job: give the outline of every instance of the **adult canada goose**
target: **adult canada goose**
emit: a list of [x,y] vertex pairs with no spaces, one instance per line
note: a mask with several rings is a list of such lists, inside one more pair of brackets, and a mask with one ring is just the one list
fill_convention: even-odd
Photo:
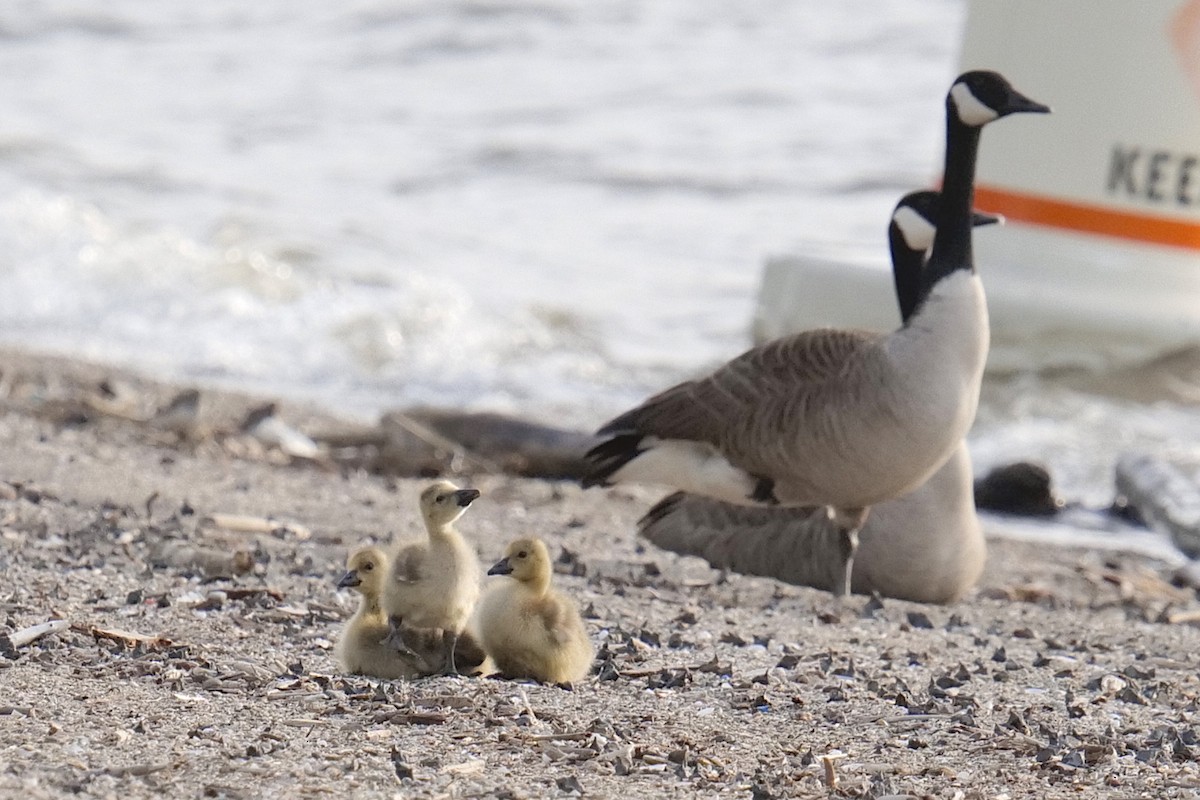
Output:
[[475,551],[454,528],[453,524],[481,493],[476,489],[461,489],[447,481],[438,481],[427,487],[420,495],[420,507],[428,535],[428,541],[411,543],[400,547],[395,551],[384,591],[384,608],[394,629],[390,640],[403,654],[411,656],[413,651],[406,645],[404,628],[437,628],[443,630],[444,674],[457,674],[454,652],[457,639],[472,611],[480,592],[481,570]]
[[[965,444],[960,444],[946,463],[915,491],[875,506],[860,533],[860,543],[853,563],[852,590],[923,602],[947,603],[956,600],[975,583],[982,571],[986,547],[973,500],[971,466]],[[678,492],[657,503],[638,523],[639,533],[663,549],[704,558],[714,567],[771,577],[844,595],[844,542],[836,525],[818,509],[758,506],[752,507]],[[922,191],[907,194],[895,207],[888,229],[897,301],[904,322],[916,308],[925,253],[933,241],[940,198],[936,192]],[[975,226],[997,223],[999,218],[975,212]]]
[[604,425],[597,434],[606,438],[588,453],[595,466],[584,486],[628,481],[657,483],[735,503],[825,507],[843,536],[846,559],[842,589],[848,591],[857,538],[871,505],[905,494],[926,481],[960,444],[974,418],[989,341],[986,304],[973,259],[971,237],[974,170],[983,125],[1018,112],[1049,112],[1048,108],[1021,95],[997,72],[971,71],[956,78],[946,97],[947,135],[941,214],[929,261],[922,275],[915,309],[905,325],[889,335],[830,329],[802,332],[754,348],[705,377],[670,388]]
[[535,538],[523,538],[510,543],[504,558],[491,567],[487,574],[507,576],[488,589],[479,604],[476,616],[476,626],[483,647],[501,673],[510,678],[531,678],[542,682],[565,683],[579,680],[586,676],[594,657],[594,650],[574,600],[551,587],[552,565],[545,543]]
[[[410,679],[437,673],[445,667],[440,631],[427,629],[405,631],[405,642],[414,655],[403,654],[383,641],[389,634],[388,619],[382,608],[381,598],[389,564],[386,553],[378,547],[363,547],[353,552],[347,560],[346,571],[337,584],[338,588],[348,588],[360,594],[359,608],[345,626],[335,648],[335,654],[342,669],[348,673],[368,675],[385,679]],[[465,631],[456,644],[457,664],[470,670],[482,666],[486,657],[477,643]]]

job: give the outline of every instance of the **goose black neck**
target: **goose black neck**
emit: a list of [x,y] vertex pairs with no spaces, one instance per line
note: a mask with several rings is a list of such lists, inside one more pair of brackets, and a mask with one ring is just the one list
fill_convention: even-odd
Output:
[[947,140],[939,219],[930,258],[925,268],[922,294],[923,298],[938,281],[961,269],[974,272],[972,244],[972,218],[975,170],[981,127],[967,126],[960,121],[951,103],[947,106]]
[[892,223],[889,227],[889,242],[893,271],[893,276],[896,296],[903,324],[907,324],[915,311],[921,298],[921,279],[924,257],[924,252],[915,250],[908,245],[898,225]]

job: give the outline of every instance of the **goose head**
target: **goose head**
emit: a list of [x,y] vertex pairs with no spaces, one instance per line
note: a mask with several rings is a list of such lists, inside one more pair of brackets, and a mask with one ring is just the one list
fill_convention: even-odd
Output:
[[545,544],[541,540],[534,538],[522,538],[511,543],[506,550],[505,556],[488,570],[488,575],[507,575],[520,582],[530,584],[543,590],[550,582],[552,567],[548,551]]
[[449,525],[460,517],[471,503],[481,495],[478,489],[461,489],[451,482],[442,480],[435,482],[422,491],[420,497],[420,508],[426,523],[433,528]]
[[376,547],[366,547],[353,552],[347,560],[346,571],[337,584],[338,588],[350,588],[367,597],[378,597],[382,590],[384,577],[387,570],[387,559],[383,551]]
[[[940,212],[941,194],[931,190],[922,190],[909,193],[900,200],[893,211],[889,228],[889,235],[895,287],[902,320],[906,321],[914,313],[919,301],[925,253],[933,244]],[[1004,217],[974,210],[972,214],[972,227],[1004,223]]]
[[1050,107],[1032,100],[1018,91],[999,73],[986,70],[975,70],[963,73],[954,82],[947,96],[947,105],[951,117],[968,127],[977,128],[1002,117],[1015,113],[1050,113]]
[[[913,191],[904,196],[897,204],[893,211],[890,225],[892,230],[900,236],[900,243],[906,250],[923,255],[932,246],[936,231],[941,199],[940,193],[930,190]],[[1004,224],[1004,216],[974,210],[972,214],[972,227],[979,227],[994,224]]]

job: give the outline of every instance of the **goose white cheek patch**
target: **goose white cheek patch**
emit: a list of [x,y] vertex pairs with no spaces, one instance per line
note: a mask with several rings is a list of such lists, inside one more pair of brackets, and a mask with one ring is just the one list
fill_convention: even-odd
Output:
[[951,89],[950,94],[953,100],[958,117],[966,125],[976,127],[984,125],[998,118],[998,113],[978,99],[964,83],[957,83]]
[[893,221],[901,233],[908,248],[917,251],[923,251],[931,247],[936,231],[935,226],[919,213],[910,207],[902,206],[896,210],[893,216]]

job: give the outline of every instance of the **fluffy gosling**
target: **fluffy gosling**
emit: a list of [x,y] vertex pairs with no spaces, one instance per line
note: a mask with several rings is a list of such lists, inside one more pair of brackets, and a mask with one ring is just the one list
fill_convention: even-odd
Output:
[[413,653],[405,628],[436,628],[442,630],[443,658],[442,674],[458,674],[455,655],[457,641],[479,596],[481,568],[474,550],[452,526],[481,492],[476,489],[461,489],[447,481],[438,481],[424,489],[420,496],[420,507],[427,530],[429,540],[403,545],[396,550],[384,589],[383,606],[393,630],[389,641],[405,655]]
[[384,679],[411,678],[418,677],[422,672],[413,659],[402,657],[394,648],[383,643],[389,632],[389,624],[381,604],[381,596],[388,565],[386,554],[378,547],[366,547],[352,553],[347,562],[347,570],[337,584],[338,588],[350,588],[359,593],[361,597],[358,609],[346,625],[336,645],[335,655],[343,670],[348,673],[368,675]]
[[503,675],[514,678],[530,678],[549,683],[566,683],[580,680],[587,674],[594,657],[594,650],[574,601],[551,587],[551,561],[545,544],[537,538],[523,538],[515,541],[507,548],[505,557],[489,569],[488,574],[508,576],[489,588],[480,602],[477,613],[476,626],[483,647]]
[[[387,679],[410,679],[435,674],[444,668],[441,631],[424,629],[407,631],[405,639],[415,656],[405,656],[384,641],[390,633],[390,626],[381,604],[382,591],[389,564],[386,553],[378,547],[364,547],[352,553],[347,562],[347,570],[337,584],[338,588],[350,588],[361,595],[359,609],[346,625],[335,649],[337,660],[345,672]],[[456,645],[457,665],[472,671],[479,669],[486,659],[481,646],[465,631]]]

